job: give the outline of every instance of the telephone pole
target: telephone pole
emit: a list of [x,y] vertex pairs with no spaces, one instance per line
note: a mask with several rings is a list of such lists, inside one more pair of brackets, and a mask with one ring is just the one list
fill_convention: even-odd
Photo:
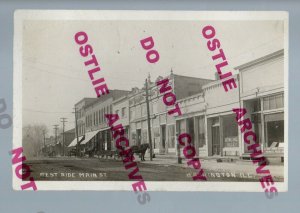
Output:
[[44,129],[43,131],[44,143],[44,148],[45,146],[45,135],[46,133]]
[[148,84],[148,79],[145,80],[146,97],[147,115],[148,129],[148,134],[150,149],[150,161],[152,161],[153,150],[152,149],[152,143],[151,132],[150,113],[149,101]]
[[67,118],[62,117],[61,119],[60,117],[62,124],[63,122],[63,136],[62,134],[63,138],[63,156],[65,156],[65,137],[64,132],[65,126],[65,122],[68,122],[66,120]]
[[58,126],[60,125],[52,125],[54,126],[55,134],[55,146],[57,142],[57,138]]
[[75,155],[79,156],[79,145],[78,132],[77,117],[77,109],[75,106],[73,114],[74,112],[75,115],[75,126],[76,136],[77,140],[76,151],[77,154]]

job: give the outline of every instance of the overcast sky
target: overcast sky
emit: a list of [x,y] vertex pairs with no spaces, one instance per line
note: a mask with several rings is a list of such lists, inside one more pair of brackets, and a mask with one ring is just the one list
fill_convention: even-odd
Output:
[[[80,55],[78,51],[79,46],[74,42],[74,34],[79,31],[85,31],[89,37],[88,43],[92,45],[109,88],[110,89],[124,89],[129,90],[133,87],[141,87],[149,73],[154,81],[159,75],[164,76],[169,74],[172,67],[175,74],[214,79],[215,74],[214,63],[211,59],[211,54],[206,47],[206,43],[201,34],[202,28],[208,24],[214,26],[216,30],[216,36],[220,41],[231,68],[283,48],[283,22],[267,21],[213,21],[207,22],[197,21],[25,21],[23,31],[23,125],[38,123],[43,123],[49,126],[50,134],[54,134],[52,125],[59,124],[60,117],[68,118],[66,129],[74,128],[74,114],[72,114],[74,104],[84,97],[96,97],[95,93],[83,63],[84,59]],[[155,49],[160,53],[160,61],[155,64],[148,63],[145,57],[146,52],[142,48],[139,41],[151,35],[155,42]]]

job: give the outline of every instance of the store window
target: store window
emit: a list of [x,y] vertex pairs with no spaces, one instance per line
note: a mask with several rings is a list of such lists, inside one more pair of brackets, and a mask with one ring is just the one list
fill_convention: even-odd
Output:
[[98,111],[96,111],[96,125],[98,125],[98,118],[99,114],[98,116]]
[[154,129],[153,127],[153,136],[154,134],[153,141],[153,148],[155,149],[159,148],[160,138],[160,131],[159,127],[155,127]]
[[126,117],[126,108],[124,106],[122,109],[122,118]]
[[229,115],[223,117],[223,131],[224,143],[224,147],[237,147],[239,146],[238,139],[238,125],[235,119],[235,115]]
[[186,126],[185,128],[186,124],[185,119],[181,120],[180,120],[176,122],[177,126],[177,130],[176,130],[178,134],[178,137],[182,132],[183,134],[186,130]]
[[278,94],[280,95],[276,95],[263,98],[263,104],[264,110],[270,110],[274,109],[283,108],[284,106],[284,101],[283,94]]
[[168,128],[168,147],[171,148],[175,148],[175,125],[169,125]]
[[102,122],[102,113],[100,108],[99,113],[99,124],[103,123]]
[[269,147],[277,147],[279,144],[284,142],[284,114],[283,112],[281,113],[277,113],[269,114],[265,115],[264,119],[265,121],[265,134],[266,146]]

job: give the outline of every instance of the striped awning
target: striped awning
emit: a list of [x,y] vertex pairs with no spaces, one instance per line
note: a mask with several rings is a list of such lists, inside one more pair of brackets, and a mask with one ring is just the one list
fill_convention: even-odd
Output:
[[[77,145],[77,137],[75,137],[75,139],[70,143],[68,147],[73,147]],[[81,140],[82,140],[83,136],[79,136],[78,138],[79,144]]]
[[85,134],[85,138],[81,143],[81,145],[88,143],[100,130],[95,131],[88,132]]

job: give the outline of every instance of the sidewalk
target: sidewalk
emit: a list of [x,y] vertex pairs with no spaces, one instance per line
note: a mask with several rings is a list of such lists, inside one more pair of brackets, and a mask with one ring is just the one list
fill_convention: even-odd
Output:
[[[243,160],[237,159],[232,162],[217,162],[217,158],[208,158],[200,159],[200,161],[204,170],[208,170],[209,172],[218,173],[223,172],[221,173],[227,172],[242,173],[250,175],[257,178],[259,177],[256,172],[257,164],[253,164],[252,161]],[[187,160],[182,157],[182,163],[178,165],[178,157],[173,154],[165,155],[155,154],[155,158],[150,162],[150,157],[148,153],[145,156],[146,161],[140,161],[140,158],[136,157],[136,161],[142,164],[152,164],[170,166],[174,166],[184,168],[188,168],[193,169],[187,165]],[[284,175],[284,165],[267,165],[265,169],[269,169],[271,174],[275,178],[283,179]]]

